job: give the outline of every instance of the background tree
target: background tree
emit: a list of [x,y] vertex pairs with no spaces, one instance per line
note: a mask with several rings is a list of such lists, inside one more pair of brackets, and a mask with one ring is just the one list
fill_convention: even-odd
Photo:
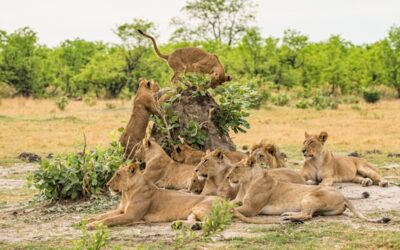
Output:
[[249,27],[250,23],[255,20],[255,9],[256,5],[250,0],[194,0],[190,1],[187,1],[186,5],[182,8],[182,12],[188,17],[184,19],[176,17],[172,20],[171,24],[176,27],[171,39],[175,41],[178,40],[210,40],[222,43],[226,43],[229,47],[239,40]]

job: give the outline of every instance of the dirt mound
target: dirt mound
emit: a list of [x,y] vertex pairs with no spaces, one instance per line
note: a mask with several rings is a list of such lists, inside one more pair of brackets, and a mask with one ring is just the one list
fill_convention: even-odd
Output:
[[[199,125],[207,134],[203,147],[199,149],[205,150],[209,149],[213,150],[219,147],[225,150],[236,150],[236,147],[228,134],[225,134],[218,126],[218,122],[217,118],[220,111],[218,105],[212,96],[208,92],[201,94],[197,91],[195,87],[189,87],[177,95],[170,108],[170,109],[174,116],[178,117],[178,126],[175,126],[171,131],[171,136],[174,141],[178,141],[181,139],[178,137],[183,135],[182,130],[189,127],[194,122]],[[166,137],[155,125],[152,130],[151,136],[155,138],[160,145],[167,145],[169,144]]]

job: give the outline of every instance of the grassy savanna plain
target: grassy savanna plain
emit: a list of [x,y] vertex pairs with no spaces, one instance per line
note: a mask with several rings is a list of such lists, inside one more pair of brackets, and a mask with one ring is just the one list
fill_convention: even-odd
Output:
[[[45,100],[16,98],[1,100],[0,111],[0,160],[1,180],[0,200],[1,230],[23,232],[26,225],[35,227],[36,220],[48,222],[65,218],[72,220],[100,210],[68,213],[69,209],[77,204],[57,205],[55,211],[36,214],[40,219],[31,216],[13,219],[5,210],[25,204],[34,197],[35,192],[24,184],[25,176],[37,166],[32,164],[28,168],[16,158],[21,152],[32,152],[44,157],[51,153],[81,152],[83,143],[83,131],[86,135],[88,147],[107,144],[114,138],[119,127],[124,127],[129,118],[132,106],[132,101],[112,100],[100,100],[92,107],[80,101],[71,101],[64,111],[60,111],[51,99]],[[305,130],[315,134],[323,130],[329,133],[327,147],[338,154],[346,154],[356,151],[379,167],[380,172],[391,181],[400,182],[400,158],[388,155],[400,153],[400,100],[385,100],[376,104],[340,105],[338,110],[297,109],[292,107],[277,107],[269,104],[250,112],[249,120],[251,127],[246,134],[230,134],[240,150],[245,145],[250,146],[262,139],[266,139],[277,144],[288,156],[290,167],[300,168],[302,159],[300,152]],[[333,219],[317,218],[303,225],[258,226],[241,224],[236,222],[224,233],[224,237],[215,237],[213,242],[192,242],[187,248],[246,248],[258,249],[262,248],[275,249],[285,248],[294,249],[352,249],[356,248],[371,249],[400,249],[400,210],[381,210],[374,208],[364,210],[367,214],[377,216],[385,215],[391,217],[393,221],[388,225],[375,225],[339,215]],[[152,229],[139,227],[139,229],[118,227],[110,230],[109,249],[119,245],[122,249],[130,248],[153,249],[174,247],[172,230],[166,225],[160,235],[136,239],[133,235],[156,230],[157,226]],[[72,239],[80,237],[78,229],[74,234],[65,237],[61,234],[50,237],[22,240],[10,240],[0,239],[0,248],[11,249],[55,249],[71,247]],[[53,230],[51,225],[40,230]],[[27,171],[13,171],[19,168]],[[2,188],[10,184],[10,188]],[[67,229],[75,226],[68,225]]]

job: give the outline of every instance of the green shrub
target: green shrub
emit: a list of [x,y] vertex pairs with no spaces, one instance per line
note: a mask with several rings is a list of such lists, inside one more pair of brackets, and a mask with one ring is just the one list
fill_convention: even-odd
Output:
[[289,102],[289,98],[287,94],[283,93],[280,93],[273,95],[271,98],[272,103],[277,106],[286,106]]
[[99,226],[97,227],[95,232],[91,234],[86,228],[86,223],[83,223],[80,227],[82,234],[82,236],[78,239],[73,241],[73,249],[76,250],[99,250],[104,248],[107,244],[109,236],[109,229],[105,226]]
[[296,103],[296,108],[303,109],[307,109],[309,107],[309,103],[307,99],[301,99],[300,101]]
[[230,224],[233,219],[233,215],[231,211],[234,207],[234,206],[233,202],[227,201],[220,201],[218,200],[213,202],[212,206],[212,210],[210,214],[206,217],[203,223],[202,228],[203,236],[206,237],[212,236],[214,234],[222,231],[226,229]]
[[90,93],[88,94],[87,94],[83,96],[83,100],[85,104],[91,107],[96,105],[97,103],[97,98],[95,94],[94,93]]
[[62,96],[58,98],[55,103],[56,105],[59,109],[60,110],[62,111],[65,110],[65,109],[69,102],[68,98],[66,96]]
[[317,94],[313,97],[312,101],[312,105],[315,109],[320,110],[329,108],[332,109],[336,109],[338,108],[338,104],[336,100],[333,98],[325,96],[321,94]]
[[365,89],[363,92],[363,97],[366,102],[371,103],[375,103],[379,101],[380,99],[380,94],[377,90],[371,89]]
[[12,86],[6,83],[2,82],[0,82],[0,98],[12,97],[13,96],[17,93],[17,90]]
[[196,121],[190,120],[187,124],[186,128],[182,129],[180,135],[181,137],[185,138],[185,141],[194,147],[199,149],[204,147],[205,142],[208,138],[208,136],[207,132],[203,129],[201,125],[199,125]]
[[116,108],[116,105],[112,103],[107,103],[105,104],[106,108],[107,109],[111,110]]
[[73,154],[59,155],[51,159],[43,159],[40,163],[39,169],[28,176],[28,183],[39,190],[39,198],[48,200],[71,199],[75,199],[103,193],[105,190],[106,184],[112,176],[115,170],[117,170],[123,162],[123,147],[117,142],[112,142],[108,147],[104,148],[98,147],[85,153],[84,155],[72,153]]

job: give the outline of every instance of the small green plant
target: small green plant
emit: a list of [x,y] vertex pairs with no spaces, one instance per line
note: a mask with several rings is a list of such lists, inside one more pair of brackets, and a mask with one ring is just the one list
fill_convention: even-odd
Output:
[[97,103],[97,98],[95,94],[93,93],[89,93],[83,96],[83,100],[85,104],[91,107],[96,105]]
[[375,103],[379,101],[380,99],[380,94],[377,90],[371,89],[364,89],[363,93],[363,97],[366,102],[371,103]]
[[296,103],[296,108],[303,109],[307,109],[309,107],[309,103],[307,99],[301,99],[300,101]]
[[277,106],[286,106],[289,102],[289,98],[287,94],[283,93],[280,93],[273,95],[271,98],[272,103]]
[[76,250],[83,250],[81,249],[90,250],[99,250],[104,248],[107,244],[109,236],[109,231],[107,227],[102,225],[101,225],[97,227],[95,232],[91,234],[86,228],[86,223],[82,223],[82,225],[80,225],[80,230],[81,228],[82,235],[78,240],[74,240],[73,243],[73,249]]
[[215,200],[212,205],[212,209],[210,214],[204,220],[201,225],[202,230],[201,234],[196,235],[193,231],[186,227],[183,223],[178,221],[171,226],[175,230],[175,234],[174,241],[175,249],[181,249],[185,245],[189,243],[197,240],[208,241],[211,237],[217,233],[221,232],[227,228],[231,223],[234,217],[231,211],[235,206],[233,202],[224,200]]
[[351,107],[352,110],[359,110],[357,111],[361,110],[361,107],[357,104],[353,104]]
[[62,96],[58,98],[55,103],[59,110],[63,111],[63,109],[64,111],[69,102],[68,98],[66,96]]
[[203,148],[206,141],[208,137],[207,132],[203,129],[201,125],[199,125],[196,121],[190,120],[187,124],[186,128],[182,129],[180,135],[181,137],[185,138],[185,141],[196,148]]
[[89,197],[106,191],[106,184],[123,162],[123,147],[117,142],[113,142],[106,148],[98,147],[83,154],[77,154],[75,153],[63,155],[58,155],[50,159],[43,159],[40,163],[39,169],[28,176],[28,183],[39,190],[39,199],[53,200],[66,199],[75,199],[85,197]]
[[312,106],[317,110],[321,110],[329,108],[332,109],[336,109],[338,108],[338,104],[336,100],[333,98],[328,97],[319,93],[315,95],[312,100]]
[[105,104],[106,108],[107,109],[111,110],[116,108],[116,105],[112,103],[107,103]]

